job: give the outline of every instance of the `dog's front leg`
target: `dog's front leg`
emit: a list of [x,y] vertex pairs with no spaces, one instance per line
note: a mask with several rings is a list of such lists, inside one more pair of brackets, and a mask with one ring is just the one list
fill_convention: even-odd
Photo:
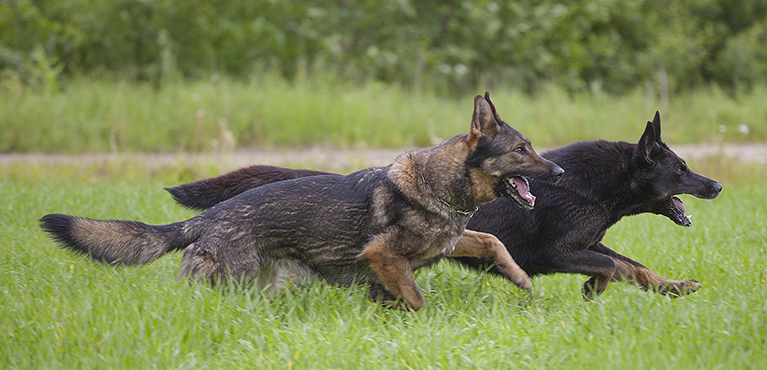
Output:
[[697,291],[701,286],[695,279],[671,280],[656,274],[643,265],[624,256],[612,250],[600,242],[589,247],[589,249],[606,255],[614,259],[616,267],[616,273],[612,280],[620,281],[623,280],[639,285],[643,290],[652,290],[662,294],[669,294],[677,296],[686,295]]
[[530,279],[528,275],[513,259],[504,245],[498,238],[491,234],[468,230],[464,230],[464,232],[456,244],[454,250],[447,256],[454,257],[479,257],[493,262],[498,272],[519,287],[529,291],[532,287]]
[[606,289],[609,283],[614,277],[617,271],[616,265],[617,261],[606,255],[590,250],[579,250],[571,253],[560,255],[550,256],[546,261],[551,272],[566,273],[573,273],[591,276],[592,278],[585,283],[582,290],[585,300],[592,300],[596,295],[602,294]]
[[[366,245],[363,252],[363,256],[367,259],[371,267],[376,273],[381,280],[385,288],[395,296],[403,299],[408,303],[413,310],[419,310],[424,304],[424,298],[415,280],[410,260],[394,251],[387,242],[388,235],[379,235]],[[398,304],[395,304],[391,308],[405,308]]]

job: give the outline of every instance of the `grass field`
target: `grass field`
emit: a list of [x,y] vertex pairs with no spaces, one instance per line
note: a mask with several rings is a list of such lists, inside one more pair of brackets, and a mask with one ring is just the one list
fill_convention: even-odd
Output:
[[[233,140],[237,146],[255,147],[323,145],[347,147],[426,147],[459,133],[467,133],[472,111],[472,95],[450,98],[439,98],[427,92],[416,93],[393,86],[372,83],[362,86],[318,80],[303,80],[291,83],[276,77],[260,76],[245,82],[227,80],[174,83],[157,88],[144,84],[83,79],[71,80],[61,92],[33,92],[10,79],[0,80],[0,152],[47,152],[51,153],[212,151]],[[533,98],[509,88],[491,91],[502,118],[533,140],[537,147],[551,147],[586,139],[626,140],[625,132],[638,132],[661,106],[657,98],[640,90],[620,98],[598,93],[569,95],[553,85]],[[713,87],[673,96],[663,117],[663,138],[671,143],[767,141],[767,86],[758,86],[752,91],[732,97]],[[741,133],[738,127],[748,127],[748,133]]]
[[625,219],[608,232],[605,243],[669,278],[698,278],[704,289],[678,300],[645,292],[627,284],[611,284],[606,293],[588,304],[580,298],[580,287],[586,277],[560,275],[535,278],[532,294],[524,293],[501,279],[443,263],[415,274],[427,301],[420,312],[389,311],[367,301],[361,288],[340,288],[320,282],[289,292],[266,298],[257,292],[222,293],[207,287],[176,282],[180,253],[172,254],[148,266],[121,268],[99,265],[58,248],[40,231],[36,220],[46,213],[58,212],[105,219],[133,219],[151,223],[170,223],[193,215],[175,204],[161,188],[215,173],[215,169],[176,169],[151,173],[139,165],[123,164],[115,167],[11,166],[0,168],[0,270],[0,368],[52,369],[95,368],[339,368],[422,369],[426,368],[715,369],[762,369],[767,367],[767,192],[763,167],[691,163],[691,168],[724,182],[725,190],[717,200],[707,201],[685,196],[688,212],[694,214],[693,228],[680,228],[661,216],[643,215]]

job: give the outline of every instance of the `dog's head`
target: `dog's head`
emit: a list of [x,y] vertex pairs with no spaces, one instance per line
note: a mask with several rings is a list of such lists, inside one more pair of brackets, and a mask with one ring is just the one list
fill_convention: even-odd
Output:
[[661,140],[661,127],[659,111],[655,116],[652,122],[648,122],[645,130],[637,145],[632,157],[632,164],[636,169],[637,173],[632,188],[641,192],[648,202],[647,206],[650,212],[666,216],[679,225],[689,227],[692,223],[689,216],[685,215],[686,209],[681,199],[675,195],[687,194],[704,199],[713,199],[717,197],[722,189],[722,185],[715,181],[697,174],[688,168],[685,161],[668,148]]
[[535,203],[535,197],[531,194],[528,179],[541,182],[556,182],[562,175],[564,171],[561,167],[537,154],[533,149],[529,140],[524,136],[501,120],[488,92],[485,96],[477,95],[475,99],[474,110],[470,132],[467,137],[470,153],[467,162],[470,167],[479,170],[489,177],[493,184],[496,196],[512,198],[521,208],[532,209]]

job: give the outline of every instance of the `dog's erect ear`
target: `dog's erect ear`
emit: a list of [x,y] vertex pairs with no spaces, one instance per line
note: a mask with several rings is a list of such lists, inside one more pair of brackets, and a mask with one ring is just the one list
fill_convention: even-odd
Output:
[[656,136],[654,126],[652,122],[648,121],[644,132],[638,143],[637,147],[634,153],[634,157],[638,157],[648,164],[653,164],[652,153],[656,144]]
[[500,118],[497,112],[497,110],[492,100],[491,100],[489,92],[486,91],[484,98],[488,103],[491,109],[494,118],[497,124],[501,125],[503,121]]
[[661,126],[660,115],[659,111],[656,111],[656,113],[653,119],[652,123],[655,135],[655,141],[658,143],[662,143],[661,138]]
[[481,95],[476,95],[474,101],[474,111],[472,119],[471,128],[468,139],[472,146],[479,137],[491,135],[495,133],[498,125],[494,117],[492,104]]

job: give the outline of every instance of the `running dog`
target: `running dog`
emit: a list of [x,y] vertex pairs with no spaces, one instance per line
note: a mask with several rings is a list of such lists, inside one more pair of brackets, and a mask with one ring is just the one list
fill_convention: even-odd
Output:
[[392,307],[420,309],[425,301],[413,275],[414,270],[435,263],[445,256],[469,256],[486,258],[493,263],[495,270],[521,288],[530,290],[530,278],[513,260],[501,242],[492,235],[465,230],[465,226],[478,207],[501,196],[509,197],[514,203],[527,208],[533,207],[536,199],[530,194],[528,179],[545,182],[558,180],[564,172],[560,167],[536,154],[527,138],[501,120],[488,93],[475,96],[470,132],[450,139],[438,146],[402,155],[390,166],[367,169],[347,175],[317,175],[275,182],[245,191],[186,221],[157,226],[131,221],[102,221],[57,214],[46,215],[40,220],[42,229],[66,248],[86,254],[95,260],[125,265],[149,263],[174,250],[184,250],[179,276],[225,286],[230,279],[279,288],[315,277],[340,285],[359,283],[369,285],[371,298],[376,301],[395,301]]

